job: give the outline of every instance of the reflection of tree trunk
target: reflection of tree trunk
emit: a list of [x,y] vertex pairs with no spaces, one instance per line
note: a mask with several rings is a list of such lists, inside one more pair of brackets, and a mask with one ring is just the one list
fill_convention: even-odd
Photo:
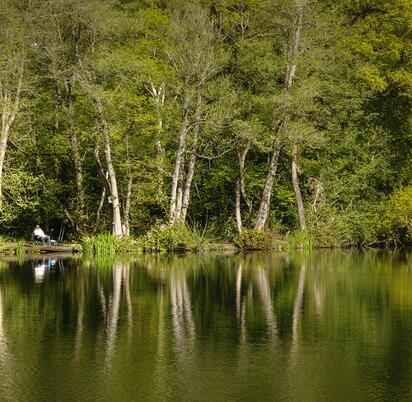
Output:
[[272,300],[270,290],[269,282],[266,271],[260,268],[256,271],[256,278],[259,291],[265,314],[269,332],[269,336],[272,338],[275,337],[277,331],[275,315],[273,309]]
[[156,361],[155,378],[157,379],[156,384],[159,394],[164,394],[165,390],[164,385],[165,387],[164,379],[166,378],[167,366],[166,356],[165,339],[165,331],[164,304],[164,300],[163,289],[164,288],[160,287],[157,294],[158,316],[158,329],[157,333],[158,335],[156,357]]
[[244,298],[241,303],[240,322],[240,343],[243,344],[246,342],[247,331],[246,330],[246,321],[245,317],[246,313],[246,302]]
[[75,345],[74,355],[76,359],[80,356],[81,343],[83,331],[84,303],[85,305],[84,284],[83,279],[78,278],[78,283],[77,287],[80,288],[80,294],[78,300],[77,322],[76,326]]
[[305,266],[302,264],[299,275],[298,287],[295,300],[293,311],[293,320],[292,331],[293,341],[295,345],[297,342],[298,330],[299,326],[302,307],[304,293],[305,271]]
[[192,313],[190,294],[187,285],[184,271],[179,271],[173,270],[170,274],[170,292],[171,296],[172,318],[176,344],[179,350],[190,345],[194,339],[195,333],[195,328]]
[[2,289],[0,287],[0,371],[1,377],[3,381],[0,387],[3,395],[1,396],[9,395],[10,400],[19,400],[19,396],[17,392],[18,391],[14,385],[14,382],[16,378],[16,371],[13,363],[16,359],[13,359],[13,355],[9,352],[7,335],[5,331],[4,324],[4,307],[3,302],[4,302]]
[[242,264],[243,263],[239,262],[239,266],[237,271],[236,288],[236,313],[238,320],[240,320],[241,308],[241,294],[242,274]]
[[131,299],[130,288],[130,272],[129,265],[125,264],[123,268],[123,284],[125,292],[127,305],[128,330],[128,339],[130,342],[132,334],[133,330],[133,308]]
[[106,358],[106,363],[110,364],[113,353],[115,346],[117,334],[117,328],[119,317],[121,295],[122,275],[123,270],[122,265],[118,265],[113,268],[113,294],[109,300],[109,306],[107,327]]
[[1,363],[0,367],[4,367],[6,362],[5,361],[7,354],[7,339],[4,331],[3,316],[4,309],[3,306],[3,298],[2,291],[0,288],[0,363]]

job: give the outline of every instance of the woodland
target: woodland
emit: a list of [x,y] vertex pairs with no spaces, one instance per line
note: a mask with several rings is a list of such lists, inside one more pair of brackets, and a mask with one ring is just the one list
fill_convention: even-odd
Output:
[[118,238],[152,237],[164,230],[228,243],[238,238],[252,246],[255,241],[292,238],[308,239],[318,247],[337,247],[359,245],[405,245],[412,242],[412,135],[411,124],[412,72],[411,67],[412,31],[412,4],[408,0],[0,0],[0,235],[27,237],[36,224],[55,237],[64,225],[68,240],[107,232]]

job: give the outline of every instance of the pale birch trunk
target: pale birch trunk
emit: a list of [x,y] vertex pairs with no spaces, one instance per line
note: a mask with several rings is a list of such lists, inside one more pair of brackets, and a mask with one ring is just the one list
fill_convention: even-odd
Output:
[[104,150],[107,168],[108,177],[110,185],[110,202],[111,200],[113,214],[112,219],[112,232],[114,236],[119,237],[123,236],[121,217],[120,204],[118,192],[117,181],[116,175],[112,159],[111,152],[111,146],[110,142],[109,129],[105,118],[103,112],[102,106],[99,99],[95,99],[95,105],[101,121],[103,133]]
[[196,147],[195,144],[192,148],[192,153],[190,157],[189,164],[186,177],[183,196],[182,207],[179,219],[181,222],[185,222],[189,205],[190,200],[190,196],[191,186],[193,179],[195,170],[196,158]]
[[[286,84],[288,91],[292,86],[297,67],[297,59],[299,51],[301,36],[301,32],[303,24],[303,0],[296,0],[297,15],[295,29],[295,38],[292,50],[291,59],[292,61],[288,69],[287,80]],[[298,179],[297,166],[297,160],[298,148],[296,143],[293,144],[292,167],[292,182],[295,194],[299,220],[300,228],[302,230],[306,229],[306,224],[304,208],[301,192]]]
[[190,195],[191,187],[194,175],[196,162],[198,141],[200,129],[200,121],[202,109],[202,97],[199,93],[197,100],[196,119],[193,140],[187,173],[185,182],[181,213],[180,214],[180,221],[185,222],[189,205],[190,199]]
[[175,220],[176,222],[180,220],[183,200],[183,190],[185,174],[186,150],[182,155],[182,159],[180,165],[180,169],[178,185],[176,201]]
[[300,227],[301,231],[306,229],[306,223],[304,207],[303,201],[298,178],[298,167],[297,163],[298,151],[298,147],[295,143],[293,147],[292,167],[291,165],[292,175],[292,181],[295,194],[296,201],[299,220]]
[[237,226],[239,234],[241,234],[243,229],[242,225],[241,208],[241,192],[240,187],[241,187],[240,183],[240,179],[238,179],[236,184],[235,195],[235,211]]
[[129,137],[127,132],[126,134],[125,144],[126,150],[126,156],[127,170],[128,180],[126,198],[124,212],[124,218],[123,233],[126,237],[130,235],[130,215],[131,201],[133,181],[131,173],[131,166],[129,154],[129,143],[128,139]]
[[[276,172],[280,151],[282,146],[279,134],[280,129],[284,123],[285,117],[282,120],[278,127],[274,150],[272,154],[269,170],[262,196],[259,210],[255,225],[255,229],[263,229],[266,223],[270,208],[270,201],[273,183]],[[287,92],[291,89],[295,77],[297,66],[297,59],[299,51],[301,36],[301,32],[303,24],[303,4],[304,0],[295,0],[297,11],[293,44],[290,50],[290,61],[287,66],[286,71],[285,86]]]
[[4,164],[10,128],[15,119],[18,110],[23,80],[23,75],[24,67],[22,64],[20,71],[20,75],[18,79],[16,91],[14,97],[9,90],[3,89],[0,82],[0,97],[2,106],[1,115],[2,123],[0,137],[0,210],[3,202],[3,174]]
[[181,125],[179,139],[179,144],[176,156],[174,172],[172,178],[172,186],[170,200],[170,207],[169,220],[170,224],[175,223],[177,217],[176,210],[177,195],[179,180],[181,174],[182,164],[184,156],[186,149],[186,140],[187,132],[188,118],[187,101],[185,102],[183,120]]
[[270,162],[269,169],[262,194],[260,205],[255,225],[255,229],[261,230],[264,229],[269,214],[270,206],[270,202],[273,184],[277,169],[279,156],[282,146],[281,142],[279,137],[277,137],[272,154]]
[[155,143],[156,151],[157,181],[158,179],[157,188],[157,195],[159,206],[163,208],[164,206],[164,164],[165,166],[164,149],[162,143],[163,127],[163,123],[162,110],[164,105],[165,97],[165,85],[163,82],[157,89],[152,81],[151,82],[149,91],[153,98],[155,111],[157,118],[157,124],[156,139]]
[[70,128],[70,140],[73,156],[74,165],[75,169],[75,173],[77,192],[77,196],[79,204],[79,210],[83,216],[85,212],[85,195],[84,178],[78,137],[77,134],[77,129],[74,118],[74,112],[72,102],[71,100],[68,100],[69,103],[68,108],[68,113]]
[[243,228],[241,212],[241,198],[242,196],[248,207],[250,213],[252,209],[252,202],[248,198],[246,194],[244,174],[246,157],[251,145],[251,141],[248,141],[247,145],[242,152],[238,151],[239,167],[239,177],[236,186],[235,194],[236,200],[235,204],[236,206],[236,220],[239,234],[241,233]]

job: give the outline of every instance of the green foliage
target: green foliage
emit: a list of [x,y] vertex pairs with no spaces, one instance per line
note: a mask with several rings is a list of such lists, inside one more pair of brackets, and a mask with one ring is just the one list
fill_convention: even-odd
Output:
[[17,243],[15,251],[15,254],[19,262],[23,261],[24,259],[25,254],[24,247],[24,243],[26,243],[22,240],[19,240]]
[[278,233],[271,230],[243,229],[241,234],[237,236],[235,240],[235,244],[240,248],[246,250],[263,250],[278,249],[283,247],[284,242]]
[[[295,245],[311,243],[324,247],[410,242],[409,189],[412,178],[411,82],[411,9],[409,0],[355,0],[305,2],[299,58],[291,60],[297,16],[296,1],[228,0],[215,2],[171,1],[72,1],[34,2],[5,0],[0,18],[0,74],[1,93],[14,95],[22,72],[23,80],[20,103],[10,130],[2,173],[2,200],[0,214],[0,232],[13,236],[27,236],[37,222],[55,238],[63,224],[66,229],[65,240],[80,238],[86,233],[111,232],[111,205],[97,174],[95,152],[98,148],[104,165],[102,121],[106,123],[121,206],[124,213],[129,185],[132,179],[130,206],[130,236],[141,236],[138,242],[106,236],[85,237],[82,242],[85,253],[93,255],[140,249],[156,250],[202,249],[204,236],[223,242],[236,238],[235,193],[239,176],[239,156],[245,149],[244,190],[240,201],[243,227],[252,228],[261,199],[275,137],[284,141],[273,185],[267,230],[259,233],[247,228],[236,240],[240,248],[273,248],[287,231],[294,233],[288,239]],[[168,220],[172,177],[182,127],[186,129],[182,183],[187,175],[190,155],[197,155],[186,220],[190,225],[159,226],[155,222]],[[296,142],[299,146],[298,173],[308,224],[307,239],[294,230],[298,227],[295,196],[291,181],[291,150]],[[284,83],[292,62],[297,62],[294,84],[286,92]],[[81,211],[76,179],[80,169],[83,175],[84,207]],[[10,95],[0,97],[0,112],[6,115]],[[74,154],[76,146],[79,164],[75,166]],[[101,111],[96,110],[96,100],[101,100]]]
[[315,244],[314,238],[311,235],[308,230],[297,230],[292,233],[287,237],[288,247],[291,249],[297,249],[310,250],[314,248]]
[[87,256],[92,256],[101,257],[115,255],[118,245],[118,240],[115,236],[108,234],[100,234],[96,236],[87,236],[82,239],[82,249],[83,253]]
[[397,244],[407,244],[412,243],[412,186],[396,190],[388,200],[383,203],[380,213],[375,218],[375,223],[378,229],[378,232],[381,239],[388,243]]
[[200,250],[205,246],[205,241],[197,230],[192,230],[186,225],[182,223],[177,223],[171,226],[161,225],[156,225],[145,235],[138,239],[138,246],[144,251],[150,252],[167,251],[193,251]]
[[308,231],[316,247],[326,248],[343,247],[360,246],[376,242],[376,229],[372,221],[373,213],[367,209],[360,206],[354,207],[347,207],[341,210],[329,205],[324,205],[314,214],[312,210],[308,215],[309,225]]

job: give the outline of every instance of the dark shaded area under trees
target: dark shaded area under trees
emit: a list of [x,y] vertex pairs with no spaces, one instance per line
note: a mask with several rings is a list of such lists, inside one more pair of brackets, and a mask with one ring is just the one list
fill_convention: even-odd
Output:
[[146,0],[0,0],[0,112],[2,119],[0,142],[0,234],[25,237],[38,222],[53,235],[64,225],[73,239],[91,233],[112,232],[115,236],[142,235],[152,228],[185,223],[215,241],[230,241],[241,232],[267,230],[278,237],[302,230],[319,246],[335,246],[375,244],[406,244],[412,241],[412,151],[411,106],[412,89],[411,50],[412,9],[409,0],[330,1],[326,0],[210,0],[198,1]]

